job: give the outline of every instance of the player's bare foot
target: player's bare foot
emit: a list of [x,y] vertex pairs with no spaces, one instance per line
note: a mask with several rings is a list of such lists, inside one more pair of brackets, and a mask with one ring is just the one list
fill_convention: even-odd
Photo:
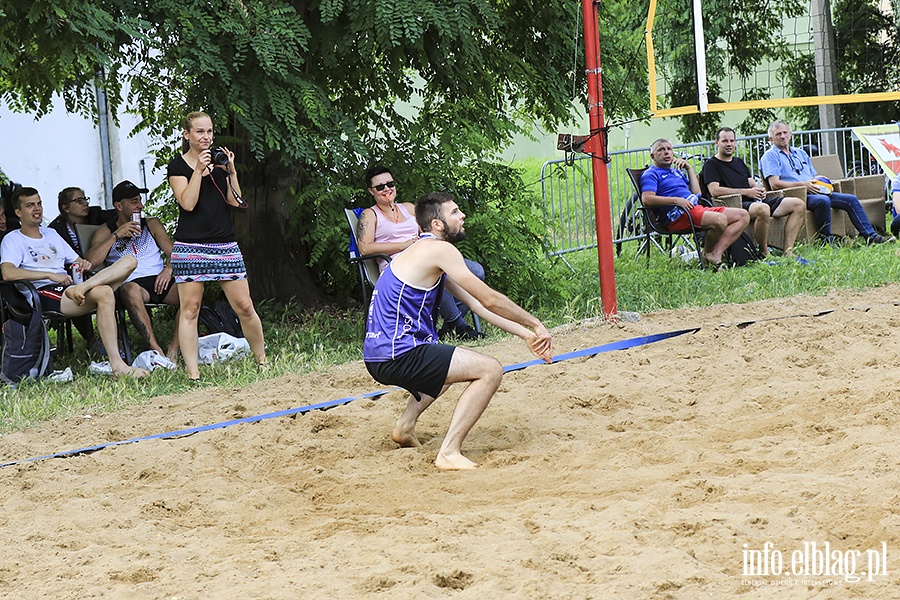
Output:
[[127,366],[118,370],[114,369],[113,372],[114,376],[118,379],[120,377],[124,376],[133,378],[137,379],[149,375],[149,371],[139,368],[129,367]]
[[466,458],[461,454],[458,453],[454,455],[445,455],[440,452],[435,460],[435,465],[438,469],[445,470],[465,470],[477,468],[478,464]]
[[391,435],[391,439],[401,447],[420,447],[421,445],[415,434],[414,429],[405,427],[398,422],[398,423]]
[[72,300],[76,305],[80,306],[84,304],[85,300],[85,293],[83,289],[83,284],[79,284],[70,286],[65,289],[64,294]]

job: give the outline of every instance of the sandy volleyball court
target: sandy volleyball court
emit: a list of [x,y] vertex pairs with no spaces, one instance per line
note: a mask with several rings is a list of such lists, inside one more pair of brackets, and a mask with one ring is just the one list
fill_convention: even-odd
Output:
[[[151,440],[66,459],[53,459],[0,469],[0,596],[12,598],[601,598],[893,598],[900,582],[900,443],[900,370],[900,285],[875,290],[648,314],[635,324],[581,323],[555,331],[558,354],[629,338],[699,326],[699,332],[636,348],[510,372],[463,450],[483,467],[472,472],[442,473],[431,466],[459,390],[456,385],[423,416],[418,433],[424,448],[398,450],[387,437],[406,399],[399,392],[308,415],[273,419],[167,440]],[[108,415],[85,415],[0,437],[0,462],[311,404],[379,389],[359,361],[317,375],[281,377],[242,389],[198,390],[181,396],[152,398],[146,406]],[[791,574],[793,555],[820,551],[828,542],[833,575]],[[520,341],[509,340],[484,348],[506,364],[530,359]],[[781,576],[744,575],[748,555],[773,567],[782,559]],[[888,574],[862,575],[863,570],[884,567]],[[738,327],[738,322],[783,317]]]

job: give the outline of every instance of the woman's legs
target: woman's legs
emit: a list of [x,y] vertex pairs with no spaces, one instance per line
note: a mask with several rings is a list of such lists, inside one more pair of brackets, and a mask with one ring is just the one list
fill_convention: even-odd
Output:
[[229,303],[239,318],[243,332],[248,342],[258,364],[262,365],[267,364],[267,358],[265,352],[264,336],[260,318],[255,310],[250,294],[248,281],[245,279],[236,281],[221,281],[221,286]]
[[198,332],[198,320],[204,287],[203,282],[187,282],[176,284],[178,288],[179,304],[177,331],[178,339],[187,372],[188,378],[194,380],[199,379]]

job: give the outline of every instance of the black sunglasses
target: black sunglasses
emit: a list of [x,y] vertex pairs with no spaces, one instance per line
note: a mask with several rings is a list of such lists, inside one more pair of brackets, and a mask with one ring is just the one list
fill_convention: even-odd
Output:
[[379,192],[383,191],[386,187],[389,188],[394,188],[396,183],[392,180],[391,180],[384,183],[373,186],[372,185],[372,189],[374,189]]

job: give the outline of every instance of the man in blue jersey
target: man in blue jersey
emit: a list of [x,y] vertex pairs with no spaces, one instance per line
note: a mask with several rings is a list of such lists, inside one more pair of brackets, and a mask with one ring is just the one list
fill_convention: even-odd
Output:
[[416,218],[422,232],[420,239],[394,258],[378,279],[370,304],[363,352],[367,369],[380,384],[401,386],[412,395],[391,436],[402,447],[420,446],[414,430],[419,417],[452,383],[469,382],[459,399],[435,462],[438,469],[453,470],[476,468],[477,464],[462,455],[461,446],[466,436],[485,409],[499,386],[503,373],[501,364],[494,358],[466,348],[439,344],[434,321],[435,311],[445,290],[460,299],[485,321],[522,338],[535,355],[549,363],[552,359],[552,337],[541,322],[502,294],[487,286],[469,270],[454,244],[465,238],[464,215],[450,194],[434,191],[417,199],[415,208]]
[[721,206],[709,207],[698,204],[700,189],[698,177],[689,161],[676,157],[671,142],[663,137],[653,142],[650,153],[653,163],[641,176],[641,201],[643,205],[652,209],[669,230],[678,230],[689,226],[692,221],[695,227],[706,230],[704,242],[704,258],[715,271],[723,268],[722,255],[740,235],[749,224],[749,215],[745,209]]

